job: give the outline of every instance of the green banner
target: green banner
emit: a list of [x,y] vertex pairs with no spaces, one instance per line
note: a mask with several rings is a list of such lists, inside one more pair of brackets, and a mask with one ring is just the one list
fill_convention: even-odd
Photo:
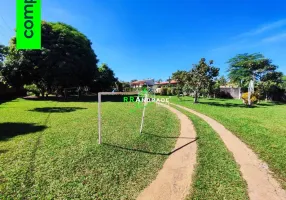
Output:
[[16,45],[17,49],[41,49],[41,0],[16,0]]

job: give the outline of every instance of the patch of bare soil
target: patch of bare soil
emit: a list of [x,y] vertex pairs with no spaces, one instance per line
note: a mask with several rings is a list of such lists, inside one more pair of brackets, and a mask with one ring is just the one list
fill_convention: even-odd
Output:
[[266,163],[259,159],[257,155],[244,143],[237,137],[228,130],[221,124],[209,117],[200,113],[185,107],[175,104],[171,104],[176,106],[194,114],[206,121],[219,135],[223,141],[230,152],[232,152],[235,160],[240,166],[240,170],[243,177],[246,181],[248,186],[248,193],[251,200],[286,200],[286,192],[281,187],[279,183],[275,180],[271,174]]
[[176,114],[180,121],[181,125],[180,135],[177,140],[175,147],[171,154],[164,164],[162,169],[159,172],[155,180],[146,188],[141,192],[137,198],[137,200],[183,200],[189,194],[190,188],[192,182],[192,178],[196,161],[196,155],[197,145],[195,140],[196,136],[195,130],[191,121],[183,114],[175,109],[165,105],[160,104]]

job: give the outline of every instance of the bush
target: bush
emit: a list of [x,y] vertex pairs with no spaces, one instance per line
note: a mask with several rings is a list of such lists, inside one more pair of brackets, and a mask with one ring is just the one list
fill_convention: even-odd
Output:
[[173,87],[171,91],[172,95],[175,96],[178,94],[177,90],[178,89]]
[[167,88],[166,87],[162,87],[160,93],[160,95],[167,95]]
[[167,95],[170,96],[172,95],[172,88],[168,87],[170,88],[167,88]]
[[[250,105],[255,104],[257,103],[258,99],[258,98],[255,94],[251,94],[250,102],[251,100]],[[248,92],[244,93],[243,93],[241,97],[243,99],[243,103],[248,105],[249,101],[248,103]]]
[[24,88],[25,89],[28,91],[28,95],[34,94],[32,95],[40,96],[40,91],[38,87],[34,84],[30,84],[32,85],[25,85]]

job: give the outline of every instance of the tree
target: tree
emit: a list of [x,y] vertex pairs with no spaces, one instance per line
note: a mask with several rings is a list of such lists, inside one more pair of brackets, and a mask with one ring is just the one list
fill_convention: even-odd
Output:
[[3,76],[2,75],[1,70],[3,66],[4,56],[5,58],[6,50],[5,52],[6,49],[4,45],[0,45],[0,82],[3,82],[4,80]]
[[229,75],[228,75],[230,80],[239,84],[240,86],[241,81],[248,84],[250,80],[257,81],[255,80],[260,80],[263,76],[269,72],[274,72],[277,68],[277,66],[272,64],[272,60],[265,58],[262,54],[258,53],[250,54],[246,53],[244,54],[239,54],[232,58],[228,60],[229,67],[228,69]]
[[271,59],[266,58],[260,53],[249,54],[245,53],[246,54],[239,54],[233,58],[228,61],[229,65],[229,69],[228,69],[230,81],[238,83],[241,86],[247,87],[250,80],[254,81],[259,90],[260,95],[268,99],[271,90],[273,94],[274,88],[278,89],[280,87],[282,80],[282,73],[276,71],[278,67],[272,63]]
[[213,65],[213,61],[211,60],[208,65],[205,60],[205,58],[202,58],[199,62],[199,64],[195,64],[192,69],[188,72],[186,71],[182,71],[178,70],[178,71],[172,74],[172,78],[177,81],[177,87],[182,91],[188,94],[192,91],[194,92],[194,103],[198,103],[198,93],[203,90],[207,90],[208,92],[212,91],[209,88],[215,83],[214,78],[218,76],[219,72],[218,68],[211,66]]
[[96,55],[91,47],[92,43],[87,37],[71,26],[63,23],[57,23],[45,22],[43,21],[41,26],[42,30],[42,46],[41,50],[16,50],[16,38],[14,37],[11,39],[5,64],[1,72],[10,85],[18,87],[22,86],[25,84],[35,84],[40,90],[42,95],[48,91],[57,90],[66,87],[89,86],[93,80],[97,78],[98,74],[97,64],[98,60]]
[[185,86],[185,84],[187,81],[189,73],[186,71],[181,71],[179,70],[175,72],[172,75],[172,79],[177,81],[177,88],[176,88],[178,92],[177,93],[178,97],[182,91],[188,93],[189,93],[190,89],[189,89],[190,87],[189,86]]
[[116,89],[118,92],[123,92],[123,86],[122,82],[121,82],[117,80],[115,83]]
[[223,76],[222,76],[218,79],[218,83],[222,86],[225,86],[227,83],[227,81],[225,77]]
[[7,47],[5,47],[5,46],[0,44],[0,71],[2,66],[3,66],[3,63],[5,56],[7,52]]
[[286,89],[286,76],[285,74],[282,78],[282,83],[283,81],[282,86],[282,87],[285,91]]
[[261,94],[258,96],[263,96],[267,101],[270,97],[272,100],[274,95],[275,97],[275,93],[279,93],[282,88],[283,80],[282,81],[283,75],[281,72],[270,72],[261,77],[261,79],[257,84],[258,88],[258,92]]
[[131,87],[129,82],[121,81],[120,81],[122,85],[122,90],[125,92],[131,91],[130,90]]
[[213,79],[219,75],[219,68],[213,67],[213,60],[211,60],[210,59],[209,64],[207,64],[205,58],[202,58],[199,62],[198,64],[195,64],[189,73],[188,81],[192,87],[192,88],[194,92],[194,103],[197,103],[198,101],[198,93],[203,89],[207,89],[209,85],[210,84],[215,80]]
[[99,67],[99,77],[98,82],[100,89],[100,91],[108,91],[112,89],[115,85],[115,84],[118,80],[115,76],[115,75],[112,69],[108,67],[108,65],[104,63]]

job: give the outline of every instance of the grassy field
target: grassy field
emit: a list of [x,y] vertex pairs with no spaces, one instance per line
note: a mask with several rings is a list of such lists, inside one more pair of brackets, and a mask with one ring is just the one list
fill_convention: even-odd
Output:
[[118,103],[106,102],[102,104],[103,122],[103,145],[97,145],[97,103],[89,102],[71,102],[37,101],[18,99],[0,105],[0,199],[110,199],[134,199],[156,176],[158,171],[162,166],[169,153],[174,146],[179,132],[179,123],[175,115],[163,108],[152,105],[148,106],[146,110],[145,127],[143,128],[144,134],[138,135],[142,111],[138,108],[138,112],[129,112],[134,105],[130,103]]
[[229,199],[244,200],[248,199],[247,190],[247,186],[240,174],[239,168],[235,162],[232,155],[228,151],[219,137],[211,127],[204,121],[198,117],[184,110],[174,106],[178,110],[187,115],[194,125],[196,130],[197,135],[199,138],[197,141],[198,146],[197,159],[197,163],[195,175],[191,193],[187,199],[190,200],[215,199]]
[[215,119],[239,137],[243,141],[251,147],[259,156],[261,158],[269,164],[270,169],[274,172],[276,177],[280,182],[285,190],[286,188],[286,104],[267,103],[263,102],[252,108],[245,107],[240,100],[212,99],[200,99],[200,104],[193,104],[193,98],[189,97],[184,97],[181,101],[176,97],[172,97],[171,102],[190,108],[205,114]]

